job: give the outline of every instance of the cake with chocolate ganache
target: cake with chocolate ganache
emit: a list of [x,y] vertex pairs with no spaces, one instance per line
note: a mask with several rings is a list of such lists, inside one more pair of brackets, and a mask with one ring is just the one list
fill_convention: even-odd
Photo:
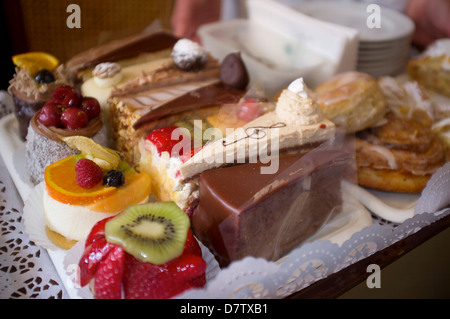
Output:
[[275,174],[262,174],[260,170],[268,164],[257,162],[210,170],[200,174],[198,204],[193,213],[191,222],[195,234],[214,254],[222,267],[234,261],[242,259],[248,256],[259,257],[274,261],[282,257],[315,233],[327,221],[340,211],[342,203],[341,182],[344,173],[350,161],[349,155],[332,145],[324,145],[308,153],[281,155],[278,160],[279,166]]
[[261,257],[270,260],[277,260],[296,247],[313,234],[330,218],[340,211],[342,202],[341,181],[353,158],[346,152],[341,140],[335,136],[335,127],[333,123],[324,118],[319,106],[310,94],[302,79],[298,79],[282,92],[274,111],[265,114],[246,124],[241,132],[228,135],[224,138],[206,145],[181,166],[181,176],[187,180],[195,177],[198,181],[198,200],[193,210],[192,221],[193,230],[197,237],[213,251],[222,266],[226,266],[231,262],[248,256]]
[[64,138],[70,136],[82,136],[91,138],[97,143],[104,146],[107,146],[107,138],[105,126],[103,124],[100,105],[96,99],[91,97],[84,97],[76,90],[72,86],[65,85],[57,88],[54,93],[52,99],[46,102],[42,108],[35,113],[30,122],[27,135],[25,159],[26,163],[27,171],[33,184],[38,184],[44,180],[44,173],[47,166],[66,157],[78,154],[78,150],[72,148],[63,141]]

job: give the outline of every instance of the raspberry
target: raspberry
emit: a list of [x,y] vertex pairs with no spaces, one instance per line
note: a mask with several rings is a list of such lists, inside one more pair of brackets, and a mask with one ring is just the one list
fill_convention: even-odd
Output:
[[77,184],[82,187],[87,189],[95,187],[99,183],[103,180],[103,172],[101,168],[97,164],[91,160],[85,158],[78,160],[75,166]]

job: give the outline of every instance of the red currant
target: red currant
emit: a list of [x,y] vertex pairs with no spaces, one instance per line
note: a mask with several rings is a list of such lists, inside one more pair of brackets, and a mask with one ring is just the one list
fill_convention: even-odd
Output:
[[100,114],[101,110],[100,104],[99,104],[98,100],[92,97],[83,97],[82,100],[81,104],[81,108],[85,111],[88,116],[89,120],[95,118]]
[[260,106],[259,102],[255,100],[250,99],[245,101],[244,101],[239,110],[238,111],[238,118],[243,121],[248,122],[249,122],[255,119],[263,114],[263,111]]
[[62,109],[55,103],[52,101],[48,101],[42,108],[37,116],[38,121],[42,123],[43,125],[48,126],[60,127],[61,125],[61,120],[60,118],[62,113]]
[[88,116],[85,111],[79,108],[72,107],[67,109],[62,113],[61,118],[61,122],[64,127],[71,130],[75,130],[86,127],[88,124],[89,120]]
[[53,100],[56,104],[61,105],[67,108],[75,107],[79,107],[82,99],[81,94],[72,87],[68,85],[65,85],[58,87],[55,91],[53,95]]

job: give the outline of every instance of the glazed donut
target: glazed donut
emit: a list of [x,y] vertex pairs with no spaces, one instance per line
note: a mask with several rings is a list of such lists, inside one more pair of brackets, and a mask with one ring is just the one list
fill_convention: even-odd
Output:
[[317,95],[317,100],[326,118],[332,121],[339,127],[344,127],[347,133],[352,133],[366,129],[376,124],[382,120],[385,114],[386,105],[386,101],[382,91],[375,79],[369,75],[361,72],[350,71],[336,75],[322,83],[314,90]]
[[439,94],[450,97],[450,39],[442,39],[435,42],[421,55],[410,60],[407,67],[407,72],[410,77],[428,89]]
[[386,122],[382,125],[367,129],[356,134],[356,140],[355,145],[358,183],[363,186],[384,191],[408,193],[420,193],[433,173],[446,162],[444,150],[434,133],[427,127],[415,121],[399,117],[390,112],[386,116]]

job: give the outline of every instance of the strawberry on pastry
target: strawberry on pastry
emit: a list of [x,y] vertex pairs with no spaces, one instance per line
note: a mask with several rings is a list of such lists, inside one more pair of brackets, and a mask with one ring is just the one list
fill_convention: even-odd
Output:
[[[172,155],[172,151],[175,146],[179,143],[183,141],[183,137],[185,137],[181,135],[181,130],[178,132],[173,132],[180,128],[176,126],[169,126],[153,130],[146,138],[155,145],[160,155],[164,151]],[[178,155],[182,155],[183,152],[181,147],[178,152]],[[190,146],[190,140],[188,144]]]
[[99,299],[119,299],[122,295],[122,280],[124,269],[124,259],[125,253],[121,246],[115,245],[113,248],[105,258],[99,265],[95,273],[95,278],[94,295]]
[[184,254],[174,260],[162,265],[156,265],[149,263],[145,263],[138,261],[131,256],[127,260],[127,271],[124,277],[124,290],[126,299],[163,299],[172,297],[190,288],[199,287],[203,287],[206,281],[204,274],[206,267],[205,261],[199,256],[188,254]]
[[[92,291],[96,299],[155,299],[170,298],[190,288],[202,288],[206,282],[206,263],[203,259],[201,248],[189,228],[189,219],[174,203],[165,202],[136,205],[115,217],[110,217],[100,221],[93,227],[85,243],[85,249],[79,262],[80,274],[80,285],[85,286],[93,282]],[[159,226],[164,227],[169,224],[172,232],[166,239],[170,242],[165,248],[160,244],[167,231],[159,231]],[[126,225],[124,227],[119,226],[131,220],[135,221],[132,226]],[[147,261],[148,259],[160,261],[160,263]],[[145,245],[139,246],[143,237]],[[139,227],[145,224],[148,228]],[[150,247],[157,246],[155,250]]]

